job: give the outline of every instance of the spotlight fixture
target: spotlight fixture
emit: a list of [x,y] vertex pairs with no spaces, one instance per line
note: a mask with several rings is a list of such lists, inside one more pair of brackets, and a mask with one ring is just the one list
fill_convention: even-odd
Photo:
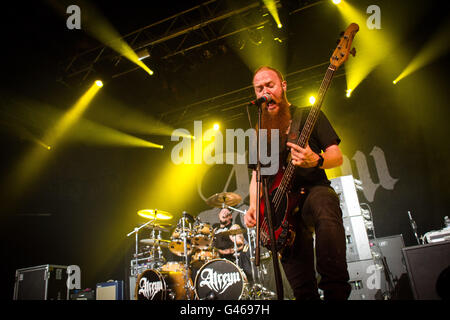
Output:
[[138,60],[142,61],[143,60],[151,56],[150,55],[150,54],[147,48],[143,48],[145,49],[142,49],[136,52],[137,57],[138,55]]

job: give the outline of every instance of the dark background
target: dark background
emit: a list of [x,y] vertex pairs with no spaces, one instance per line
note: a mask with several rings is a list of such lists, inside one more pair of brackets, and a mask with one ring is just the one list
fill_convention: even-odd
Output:
[[[11,197],[7,178],[15,166],[36,144],[10,128],[17,122],[23,124],[19,106],[27,105],[30,109],[26,124],[42,121],[45,125],[30,126],[28,130],[41,138],[47,125],[43,105],[51,106],[63,112],[68,109],[89,86],[89,81],[57,81],[64,78],[64,67],[73,55],[101,44],[80,30],[67,30],[65,18],[47,1],[34,1],[24,5],[8,6],[2,17],[2,75],[1,102],[2,190],[1,211],[2,299],[12,299],[15,269],[45,264],[78,265],[82,268],[82,288],[94,288],[95,284],[111,279],[124,280],[135,238],[127,238],[126,234],[144,220],[135,215],[139,209],[156,208],[172,212],[177,218],[184,209],[195,215],[209,208],[198,195],[196,181],[182,181],[182,177],[161,185],[161,176],[170,161],[172,143],[169,136],[145,135],[139,137],[165,146],[164,150],[92,144],[87,141],[63,141],[51,154],[35,179],[18,197]],[[336,77],[327,95],[324,110],[342,138],[341,150],[351,162],[353,175],[359,177],[352,158],[358,150],[366,155],[373,183],[379,182],[370,153],[375,145],[384,151],[390,175],[398,180],[391,191],[379,186],[371,203],[360,194],[360,201],[370,205],[378,237],[402,234],[407,246],[416,244],[407,215],[409,209],[417,223],[419,234],[442,228],[449,205],[449,155],[447,122],[450,114],[448,106],[449,96],[447,77],[449,66],[448,54],[444,54],[394,86],[391,82],[448,18],[441,1],[351,1],[364,13],[367,5],[376,4],[381,7],[383,28],[395,34],[397,39],[391,54],[365,78],[348,100],[345,96],[345,76]],[[173,126],[192,130],[192,121],[179,121],[182,116],[220,122],[223,128],[249,128],[244,106],[232,110],[234,117],[219,108],[215,108],[214,98],[250,86],[254,66],[248,66],[233,49],[208,59],[199,59],[200,51],[190,53],[169,64],[156,58],[147,64],[156,72],[151,78],[140,69],[115,79],[109,78],[83,117],[101,123],[111,99],[133,111],[139,111]],[[322,4],[292,15],[285,14],[284,40],[276,66],[288,75],[288,99],[300,106],[310,92],[316,92],[327,65],[299,75],[295,71],[323,63],[328,60],[340,32],[345,26],[339,13],[332,5]],[[191,1],[165,1],[157,6],[147,1],[130,1],[112,4],[108,1],[95,1],[96,7],[122,35],[187,9],[201,2]],[[221,191],[231,166],[226,165],[208,172],[201,191],[207,196]],[[300,7],[301,1],[282,1],[284,10]],[[183,108],[208,99],[210,110],[199,103],[200,108]],[[289,91],[290,83],[300,83],[301,93]],[[110,62],[98,67],[107,74],[114,68]],[[252,98],[251,88],[239,92],[242,97]],[[153,196],[166,192],[174,199]],[[263,56],[266,50],[262,46],[258,54]]]

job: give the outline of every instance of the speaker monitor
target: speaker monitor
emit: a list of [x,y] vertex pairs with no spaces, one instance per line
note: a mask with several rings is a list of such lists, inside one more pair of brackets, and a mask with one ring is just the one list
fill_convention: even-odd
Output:
[[419,300],[437,300],[449,298],[450,285],[449,281],[450,265],[450,241],[444,241],[442,242],[403,248],[402,252],[405,259],[408,274],[414,299]]

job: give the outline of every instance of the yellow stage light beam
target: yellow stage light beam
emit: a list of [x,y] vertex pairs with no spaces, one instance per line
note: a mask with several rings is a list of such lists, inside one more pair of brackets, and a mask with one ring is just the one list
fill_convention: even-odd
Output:
[[415,56],[406,67],[400,74],[393,82],[393,84],[397,84],[399,81],[429,64],[434,60],[445,54],[450,48],[450,23],[448,20],[444,25],[439,28],[439,31],[434,34],[430,39]]
[[42,140],[47,142],[45,146],[46,151],[42,150],[42,146],[41,144],[37,147],[30,150],[18,164],[15,170],[12,171],[11,191],[16,195],[24,190],[33,180],[38,174],[45,164],[48,157],[48,146],[54,147],[81,116],[100,88],[94,83],[80,99],[72,106],[70,110],[63,115],[56,125],[56,126],[47,131]]
[[[129,60],[143,69],[150,75],[153,75],[153,71],[146,66],[139,58],[139,57],[122,37],[119,33],[94,5],[93,6],[92,1],[79,0],[77,3],[80,8],[81,14],[81,29],[87,33]],[[59,11],[65,12],[67,7],[71,5],[73,1],[61,0],[56,1],[54,0],[49,0],[49,4],[51,5]]]
[[336,5],[340,4],[341,2],[341,0],[332,0],[332,2]]
[[360,27],[359,32],[353,41],[353,45],[356,49],[356,57],[348,59],[345,65],[347,85],[347,93],[354,91],[357,86],[386,58],[393,48],[394,40],[392,35],[388,36],[385,29],[369,29],[367,26],[367,15],[365,11],[361,11],[355,8],[345,1],[341,1],[336,7],[342,15],[344,21],[347,25],[353,22],[357,23]]
[[[227,37],[226,40],[230,46],[252,73],[258,68],[264,65],[269,65],[278,69],[283,72],[286,68],[287,59],[286,58],[286,53],[287,47],[283,45],[279,45],[283,42],[279,39],[274,38],[273,30],[268,27],[272,20],[268,13],[266,18],[262,21],[250,26],[242,24],[237,20],[233,20],[234,28],[240,32],[236,32],[236,37]],[[281,25],[281,21],[276,23]]]
[[182,130],[177,130],[172,126],[167,124],[148,113],[141,110],[144,107],[139,107],[139,109],[133,108],[121,101],[108,95],[104,92],[101,97],[94,102],[93,107],[89,109],[88,118],[98,123],[101,123],[111,128],[115,128],[121,131],[127,132],[131,134],[164,136],[170,136],[174,135],[183,137],[192,138],[190,135],[186,135]]
[[64,114],[62,118],[59,121],[57,125],[46,134],[46,139],[43,141],[48,141],[51,145],[55,145],[73,124],[80,119],[82,115],[85,111],[88,106],[101,87],[94,83],[88,90],[75,104],[68,112]]
[[276,5],[276,1],[274,0],[263,0],[263,1],[269,12],[272,16],[277,25],[278,28],[282,28],[282,24],[279,17]]
[[154,148],[163,149],[163,145],[156,144],[112,128],[85,119],[81,119],[72,129],[70,133],[67,137],[68,140],[80,141],[88,145],[105,145],[123,147]]

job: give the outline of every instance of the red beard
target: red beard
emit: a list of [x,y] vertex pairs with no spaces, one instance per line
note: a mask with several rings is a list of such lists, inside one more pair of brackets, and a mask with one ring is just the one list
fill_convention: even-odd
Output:
[[291,115],[288,107],[279,107],[278,113],[273,115],[268,113],[267,107],[264,106],[262,114],[262,128],[267,130],[267,139],[269,146],[271,142],[271,129],[279,129],[280,144],[281,149],[287,140],[287,131],[290,125],[291,119]]

